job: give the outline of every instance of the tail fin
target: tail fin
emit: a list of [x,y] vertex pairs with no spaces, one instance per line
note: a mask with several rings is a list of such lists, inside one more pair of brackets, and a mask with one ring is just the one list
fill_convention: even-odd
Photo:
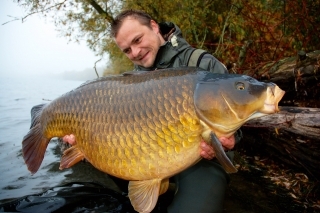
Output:
[[40,116],[44,105],[38,105],[34,107],[33,107],[31,111],[31,125],[30,130],[27,135],[23,138],[22,145],[22,152],[24,160],[27,166],[29,171],[33,174],[37,172],[43,160],[46,149],[50,139],[45,137],[43,134],[43,130],[40,123]]

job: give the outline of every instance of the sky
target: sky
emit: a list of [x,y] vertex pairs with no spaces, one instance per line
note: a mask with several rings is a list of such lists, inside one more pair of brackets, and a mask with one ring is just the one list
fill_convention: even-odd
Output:
[[[24,17],[27,13],[11,0],[1,0],[0,7],[0,76],[46,75],[47,73],[54,74],[61,73],[65,71],[82,71],[88,68],[94,68],[95,62],[101,58],[94,55],[94,52],[89,49],[83,41],[80,45],[74,42],[68,42],[67,38],[59,37],[54,24],[42,18],[37,14],[28,17],[24,23],[20,20],[11,22],[4,25],[4,23],[14,19],[13,17]],[[106,63],[106,58],[97,63],[97,67],[102,67]]]

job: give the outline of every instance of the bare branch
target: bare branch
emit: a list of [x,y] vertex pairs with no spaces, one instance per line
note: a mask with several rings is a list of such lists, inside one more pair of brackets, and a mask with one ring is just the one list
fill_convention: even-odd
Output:
[[14,21],[20,20],[21,19],[17,17],[7,16],[10,17],[14,18],[14,19],[6,22],[1,25],[4,25]]
[[100,14],[106,15],[105,16],[105,17],[107,20],[107,21],[111,23],[114,20],[112,16],[100,7],[99,3],[98,5],[97,2],[94,0],[90,0],[89,3],[92,7],[94,7],[96,11]]
[[229,11],[223,27],[222,33],[221,33],[218,45],[215,51],[214,55],[218,54],[218,52],[221,47],[221,44],[222,46],[224,42],[223,38],[224,40],[225,31],[227,27],[229,24],[229,18],[231,17],[231,13],[234,5],[232,4]]
[[[21,19],[22,22],[24,22],[27,17],[37,13],[42,13],[47,11],[55,7],[59,7],[64,4],[67,0],[64,0],[63,2],[55,4],[55,5],[49,7],[39,11],[32,12],[21,18]],[[14,17],[14,19],[4,23],[1,25],[4,25],[13,21],[21,20],[20,19],[20,18],[16,17]]]
[[60,9],[61,5],[62,5],[68,0],[64,0],[63,2],[55,4],[56,5],[51,6],[40,11],[33,12],[29,14],[22,18],[22,23],[24,20],[25,19],[29,16],[37,13],[42,13],[47,11],[55,7],[59,7]]
[[101,57],[100,59],[96,61],[94,67],[97,77],[99,78],[99,75],[96,68],[96,64],[103,59]]
[[100,39],[101,39],[107,35],[107,32],[105,33],[97,39],[90,44],[91,49]]

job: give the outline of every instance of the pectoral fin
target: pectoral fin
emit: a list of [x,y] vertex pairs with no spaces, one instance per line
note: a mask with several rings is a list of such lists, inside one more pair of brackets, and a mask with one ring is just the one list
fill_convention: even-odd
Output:
[[153,180],[135,181],[130,181],[129,184],[128,189],[129,193],[128,193],[131,203],[135,210],[141,213],[146,213],[151,212],[154,208],[157,202],[161,186],[161,179],[151,179]]
[[67,168],[69,168],[80,161],[84,159],[84,155],[79,148],[75,145],[68,149],[63,152],[63,156],[62,156],[59,169],[61,170]]
[[227,173],[233,173],[237,172],[237,170],[234,166],[230,160],[227,156],[222,146],[220,141],[219,140],[213,132],[210,133],[211,143],[213,148],[215,152],[216,157],[220,163]]

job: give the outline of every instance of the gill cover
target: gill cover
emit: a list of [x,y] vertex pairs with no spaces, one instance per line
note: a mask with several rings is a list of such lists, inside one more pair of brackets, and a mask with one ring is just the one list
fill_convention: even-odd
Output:
[[236,75],[228,74],[230,75],[221,74],[207,73],[199,80],[196,86],[194,94],[194,103],[197,115],[209,128],[219,136],[230,136],[247,120],[262,107],[263,107],[266,94],[266,84],[258,81],[248,76],[240,75]]

